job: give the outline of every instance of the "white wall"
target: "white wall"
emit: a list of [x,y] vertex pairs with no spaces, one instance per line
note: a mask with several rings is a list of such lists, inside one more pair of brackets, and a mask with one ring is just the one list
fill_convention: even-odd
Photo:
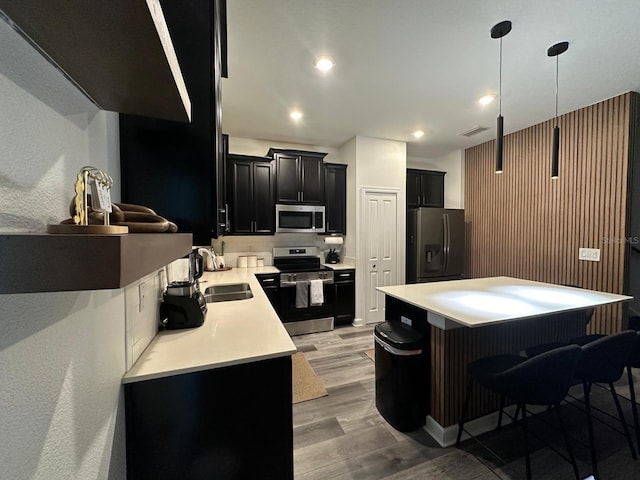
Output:
[[464,208],[464,150],[458,150],[438,158],[430,159],[426,159],[414,157],[407,157],[407,168],[414,168],[447,172],[445,176],[445,208]]
[[[123,403],[120,381],[125,369],[124,290],[103,291],[0,295],[0,427],[3,439],[0,443],[0,477],[8,479],[125,479]],[[100,112],[10,28],[0,20],[0,216],[0,232],[44,231],[47,223],[56,223],[67,217],[76,172],[84,165],[92,165],[115,173],[112,166],[117,165],[117,115]]]
[[[356,211],[355,220],[359,223],[358,200],[364,187],[380,187],[388,189],[397,189],[398,193],[397,200],[397,274],[398,283],[404,283],[405,273],[406,204],[406,143],[404,142],[357,136],[355,140],[355,154],[356,172],[355,187]],[[366,276],[364,269],[365,261],[360,251],[363,239],[359,237],[356,242],[356,289],[357,293],[356,304],[356,318],[365,320]]]
[[357,249],[357,226],[356,215],[357,195],[356,180],[358,167],[356,153],[356,136],[346,143],[340,148],[340,156],[347,165],[347,213],[347,234],[345,238],[344,249],[346,257],[346,262],[355,266]]

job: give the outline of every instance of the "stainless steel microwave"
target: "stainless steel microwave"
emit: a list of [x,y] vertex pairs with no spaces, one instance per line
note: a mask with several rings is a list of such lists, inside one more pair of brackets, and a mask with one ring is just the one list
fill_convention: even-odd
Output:
[[311,205],[290,205],[276,204],[276,233],[325,233],[325,206]]

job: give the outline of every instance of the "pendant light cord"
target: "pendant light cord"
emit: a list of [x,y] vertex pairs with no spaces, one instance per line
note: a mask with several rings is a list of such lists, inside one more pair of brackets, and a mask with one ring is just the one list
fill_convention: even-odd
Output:
[[501,115],[502,95],[501,95],[502,73],[502,37],[500,37],[500,46],[499,53],[500,51],[499,60],[499,115]]
[[559,76],[558,72],[559,68],[559,55],[556,55],[556,75],[555,96],[555,121],[557,127],[558,121],[557,119],[558,115],[558,100],[559,80]]

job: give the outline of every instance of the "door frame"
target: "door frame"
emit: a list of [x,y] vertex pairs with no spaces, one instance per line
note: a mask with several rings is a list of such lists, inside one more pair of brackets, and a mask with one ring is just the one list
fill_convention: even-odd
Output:
[[362,186],[356,202],[356,233],[357,245],[356,274],[356,318],[353,325],[357,326],[361,326],[367,323],[365,312],[365,302],[367,285],[365,283],[368,277],[365,273],[366,267],[366,261],[364,254],[366,251],[366,245],[363,233],[363,205],[368,194],[375,194],[395,196],[396,200],[396,254],[397,276],[399,284],[404,284],[405,272],[404,256],[406,247],[405,243],[406,233],[406,210],[405,199],[400,188],[392,187],[384,187]]

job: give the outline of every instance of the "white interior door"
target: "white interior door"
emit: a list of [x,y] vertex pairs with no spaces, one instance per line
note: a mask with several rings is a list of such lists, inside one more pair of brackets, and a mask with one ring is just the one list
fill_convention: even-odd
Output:
[[398,249],[397,192],[382,193],[364,190],[363,209],[362,242],[365,261],[365,322],[370,323],[384,321],[384,294],[376,290],[376,287],[394,285],[398,284]]

